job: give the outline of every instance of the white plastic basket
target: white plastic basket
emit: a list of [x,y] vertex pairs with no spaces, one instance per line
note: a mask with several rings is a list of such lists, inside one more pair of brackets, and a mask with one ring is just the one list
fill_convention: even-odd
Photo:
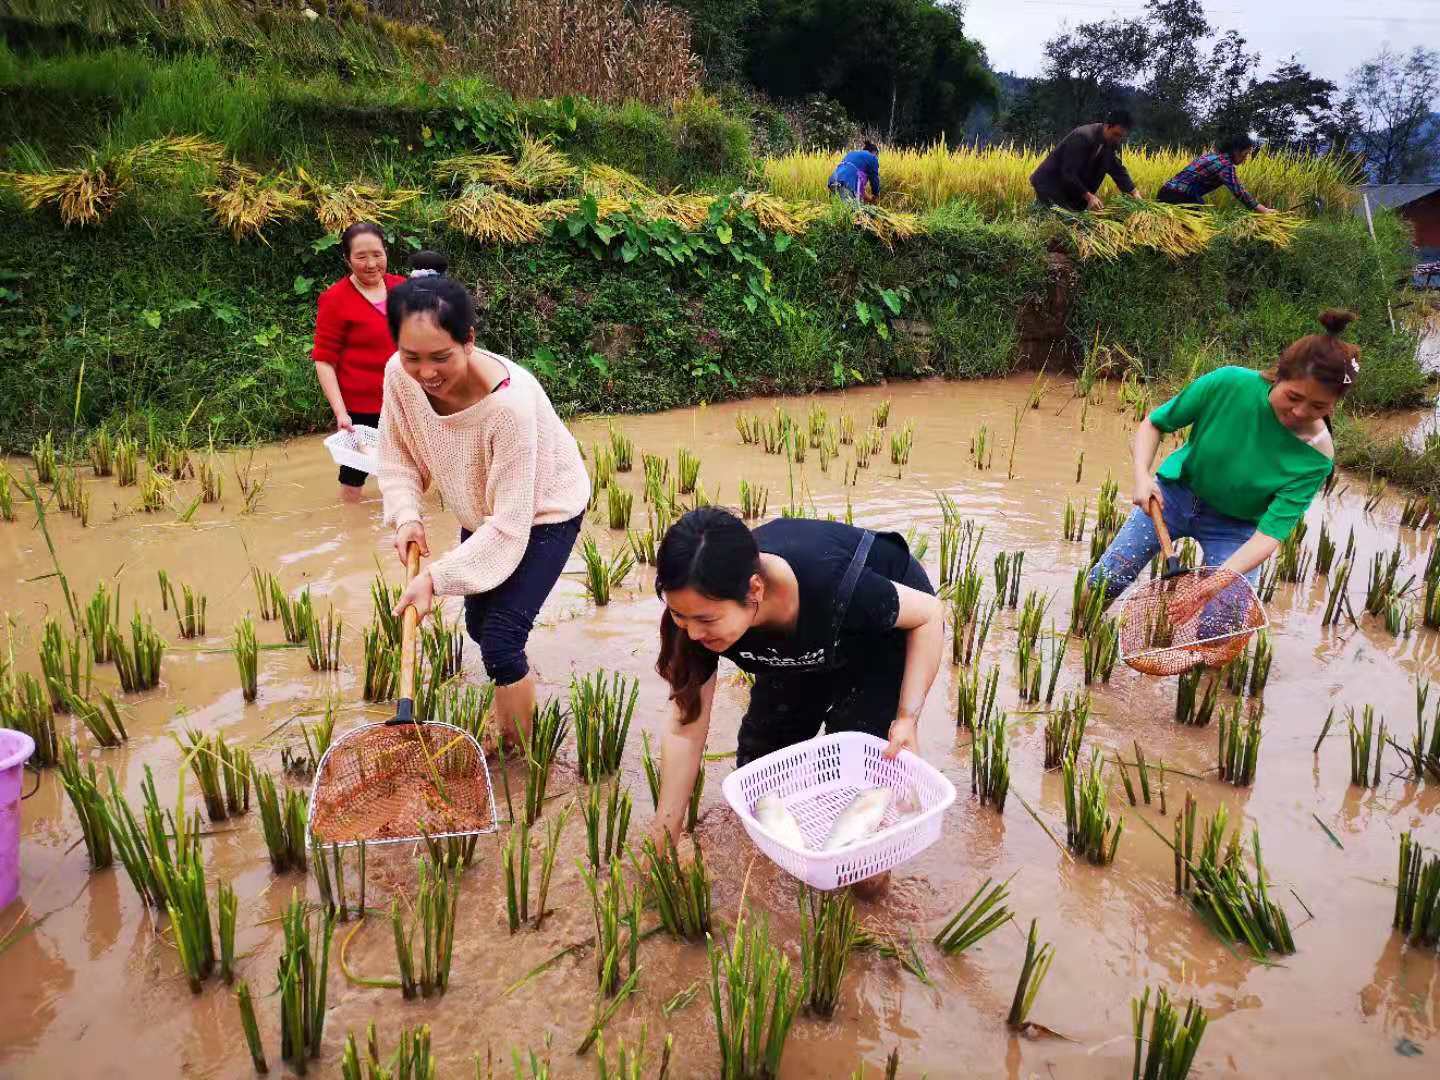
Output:
[[375,428],[356,424],[351,431],[337,430],[323,441],[333,460],[339,465],[346,466],[370,474],[377,473],[379,468],[378,450],[380,433]]
[[[837,889],[894,868],[918,854],[939,839],[944,811],[955,801],[955,788],[943,774],[919,757],[905,750],[893,761],[883,758],[886,741],[862,732],[841,732],[812,739],[764,756],[732,772],[723,782],[723,793],[756,846],[782,869],[819,890]],[[820,851],[835,819],[862,789],[887,786],[897,791],[878,831],[868,838],[834,852]],[[772,836],[754,817],[754,804],[765,794],[778,797],[795,818],[809,847],[799,851]],[[897,804],[908,790],[918,799],[920,810],[903,820]]]

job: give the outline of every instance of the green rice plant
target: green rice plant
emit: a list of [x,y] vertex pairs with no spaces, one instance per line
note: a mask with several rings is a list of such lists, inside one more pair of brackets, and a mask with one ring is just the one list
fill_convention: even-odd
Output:
[[1308,527],[1302,519],[1295,526],[1280,546],[1275,556],[1276,572],[1279,580],[1288,583],[1303,583],[1308,575],[1313,555],[1303,544]]
[[322,759],[332,743],[335,721],[335,702],[327,699],[324,712],[314,725],[308,725],[302,721],[299,725],[303,743],[303,750],[293,750],[288,746],[282,748],[282,768],[286,774],[298,780],[309,780],[314,776]]
[[789,960],[778,946],[772,944],[767,922],[747,919],[743,912],[727,945],[719,945],[707,935],[710,970],[710,994],[720,1052],[722,1080],[773,1080],[778,1076],[785,1045],[804,989],[793,985]]
[[372,625],[382,632],[389,645],[399,646],[402,636],[402,619],[394,614],[394,609],[403,590],[399,585],[390,585],[381,574],[377,574],[371,583],[370,589],[374,616]]
[[1097,680],[1108,683],[1119,655],[1119,627],[1117,618],[1105,618],[1100,621],[1094,631],[1084,639],[1084,684],[1089,687]]
[[1053,960],[1055,947],[1048,942],[1037,946],[1037,920],[1033,919],[1028,932],[1026,954],[1020,972],[1007,1021],[1010,1027],[1020,1029],[1025,1026],[1030,1010]]
[[654,502],[656,494],[662,492],[670,478],[669,459],[647,453],[642,453],[642,468],[644,479],[644,498],[646,502]]
[[1177,723],[1189,726],[1206,726],[1211,722],[1218,695],[1220,675],[1211,675],[1201,692],[1200,684],[1206,673],[1204,667],[1197,667],[1178,675],[1175,719]]
[[121,436],[116,441],[114,451],[114,474],[118,485],[122,487],[134,486],[138,483],[139,469],[139,445],[134,439]]
[[107,429],[103,426],[88,437],[86,441],[86,454],[96,477],[110,477],[114,472],[114,440]]
[[849,956],[854,946],[858,925],[852,897],[849,890],[818,892],[802,886],[798,896],[801,925],[802,997],[806,1007],[811,1014],[827,1019],[833,1017],[837,1005]]
[[200,495],[202,502],[208,504],[219,503],[223,493],[223,479],[212,447],[201,462],[198,474],[200,486]]
[[636,530],[627,530],[627,540],[633,560],[640,565],[655,565],[658,543],[655,531],[651,528],[642,533]]
[[[1273,602],[1280,581],[1278,563],[1273,559],[1267,561],[1261,568],[1259,578],[1255,587],[1257,597],[1264,605]],[[1151,571],[1152,579],[1159,576],[1161,569],[1158,555],[1156,562],[1152,564]]]
[[216,956],[209,905],[206,893],[204,866],[198,844],[193,850],[193,855],[175,868],[167,902],[167,909],[176,947],[192,993],[200,994],[203,982],[214,972]]
[[582,540],[582,556],[585,567],[584,585],[587,595],[596,606],[608,605],[612,590],[620,586],[634,565],[634,558],[627,549],[622,548],[607,562],[601,554],[593,538],[587,535]]
[[914,443],[914,423],[907,423],[899,432],[893,433],[890,438],[890,456],[891,464],[902,467],[908,464]]
[[255,1013],[253,1001],[247,981],[240,981],[236,986],[236,996],[241,1018],[242,1028],[255,1071],[262,1075],[268,1073],[268,1067]]
[[395,697],[398,687],[400,660],[400,650],[398,644],[391,641],[382,624],[374,622],[361,633],[364,652],[363,677],[363,699],[369,702],[389,701]]
[[687,448],[681,447],[677,452],[677,474],[679,481],[679,494],[690,494],[695,491],[701,463],[700,458]]
[[429,1025],[401,1028],[394,1053],[388,1059],[382,1058],[376,1028],[373,1022],[368,1025],[365,1050],[362,1056],[353,1031],[348,1032],[341,1059],[341,1080],[435,1080],[438,1074],[438,1065],[431,1050],[431,1034]]
[[837,422],[838,440],[841,445],[853,445],[855,438],[855,422],[853,416],[847,413],[840,415]]
[[647,893],[656,906],[662,927],[675,939],[697,941],[707,936],[711,928],[711,882],[698,841],[691,839],[693,858],[688,865],[682,863],[674,837],[667,835],[662,849],[650,836],[643,841],[641,852],[645,862],[643,868],[638,860],[633,860],[635,870],[648,884]]
[[982,425],[971,438],[969,450],[970,458],[977,470],[985,470],[990,468],[993,463],[994,446],[987,426]]
[[1062,538],[1068,542],[1082,542],[1085,534],[1088,515],[1088,499],[1084,500],[1078,512],[1074,506],[1071,499],[1067,498],[1062,523]]
[[153,467],[149,467],[141,474],[139,484],[139,508],[146,513],[154,513],[165,509],[169,504],[175,488],[174,482]]
[[[141,788],[144,802],[142,814],[146,824],[142,826],[125,798],[120,792],[113,770],[107,770],[109,791],[103,806],[99,808],[110,836],[113,853],[118,857],[143,904],[159,908],[166,904],[166,895],[160,869],[162,861],[168,862],[173,859],[168,841],[172,831],[165,829],[165,818],[159,806],[150,769],[147,765]],[[183,825],[176,832],[176,853],[188,850]],[[158,841],[159,851],[152,851],[152,839]]]
[[1254,874],[1246,868],[1237,842],[1238,830],[1223,858],[1219,854],[1224,828],[1224,806],[1216,811],[1217,828],[1206,822],[1206,843],[1198,862],[1193,865],[1189,896],[1192,906],[1217,936],[1230,943],[1248,945],[1257,959],[1264,959],[1268,950],[1287,955],[1296,951],[1285,911],[1270,899],[1260,848],[1258,829],[1253,830]]
[[1322,617],[1322,627],[1328,627],[1338,621],[1345,613],[1349,605],[1347,590],[1353,563],[1347,559],[1340,563],[1330,584],[1330,588],[1324,613]]
[[1387,603],[1384,613],[1384,623],[1388,632],[1394,636],[1408,638],[1414,627],[1413,613],[1409,605],[1400,599],[1393,598]]
[[176,617],[180,636],[186,640],[204,636],[206,632],[206,618],[207,598],[202,594],[198,593],[188,585],[182,585],[180,595],[176,594],[173,583],[167,583],[169,587],[170,605],[173,609]]
[[259,809],[262,832],[274,873],[281,874],[293,869],[304,872],[307,866],[305,836],[307,821],[307,809],[304,794],[287,788],[281,797],[270,774],[254,768],[252,777]]
[[622,790],[619,776],[610,781],[602,812],[601,784],[597,782],[590,785],[582,810],[587,836],[587,850],[590,866],[595,869],[614,860],[624,850],[633,806],[632,798],[628,788]]
[[[1363,709],[1361,726],[1356,727],[1354,707],[1347,708],[1347,722],[1351,770],[1351,784],[1360,787],[1377,787],[1382,779],[1381,763],[1386,740],[1385,720],[1380,721],[1377,739],[1373,706],[1366,704]],[[1372,767],[1371,749],[1374,751]]]
[[315,617],[309,586],[303,589],[298,597],[291,599],[279,585],[277,579],[271,578],[273,607],[282,625],[286,641],[290,644],[305,644]]
[[270,621],[276,618],[275,595],[280,592],[278,580],[275,575],[252,565],[250,569],[250,576],[257,600],[257,613],[262,621]]
[[1393,600],[1405,594],[1414,582],[1413,576],[1402,586],[1397,587],[1396,581],[1402,553],[1399,541],[1388,557],[1382,553],[1377,553],[1372,559],[1367,586],[1365,606],[1366,612],[1372,615],[1382,615],[1387,605]]
[[37,483],[54,484],[57,470],[57,457],[52,433],[48,431],[32,443],[31,456],[35,469]]
[[57,620],[47,617],[44,623],[39,655],[42,674],[56,712],[69,713],[71,699],[88,697],[93,681],[93,650],[87,646],[82,636],[71,637],[64,632]]
[[[422,857],[418,862],[418,887],[408,923],[402,916],[398,898],[392,901],[391,920],[396,946],[402,993],[405,998],[440,996],[447,991],[453,954],[454,930],[458,904],[459,885],[457,872]],[[414,957],[414,939],[418,929],[421,941],[419,972],[417,977]]]
[[339,656],[343,625],[332,604],[323,622],[317,618],[309,618],[306,627],[307,659],[312,671],[331,671],[339,669]]
[[223,736],[217,735],[212,737],[194,729],[187,729],[185,740],[181,740],[179,736],[173,736],[196,778],[206,809],[209,820],[215,822],[226,820],[229,815],[221,776],[222,760],[215,745],[216,741],[223,741]]
[[957,727],[969,730],[987,726],[995,714],[995,706],[1000,673],[998,666],[991,666],[982,686],[977,665],[960,674],[957,692]]
[[919,532],[916,526],[912,524],[906,531],[904,538],[905,544],[911,555],[918,563],[923,561],[928,550],[929,538],[928,534],[923,534]]
[[249,753],[243,749],[232,746],[225,741],[222,734],[218,733],[214,736],[216,749],[220,759],[221,777],[224,789],[227,814],[232,817],[247,813],[250,807],[250,795],[252,768]]
[[105,800],[100,791],[94,762],[87,762],[87,768],[82,772],[75,741],[66,739],[61,741],[58,762],[62,784],[79,821],[88,857],[93,870],[105,869],[113,864],[113,846],[105,815]]
[[1322,520],[1317,545],[1315,560],[1315,572],[1317,576],[1327,576],[1334,561],[1337,548],[1329,531],[1329,520]]
[[1392,926],[1403,934],[1411,944],[1435,947],[1440,946],[1440,856],[1432,852],[1427,862],[1424,848],[1414,840],[1410,831],[1405,831],[1400,836],[1396,902]]
[[742,478],[739,483],[739,494],[742,519],[751,520],[756,520],[764,517],[768,506],[768,487],[757,485],[752,486],[746,479]]
[[1440,519],[1440,500],[1429,494],[1406,495],[1399,521],[1401,527],[1422,530],[1434,526]]
[[[652,801],[652,810],[658,809],[658,800],[660,789],[660,777],[659,766],[652,753],[649,738],[649,733],[642,730],[642,765],[646,775],[647,785]],[[701,774],[704,771],[702,763]]]
[[536,708],[530,734],[520,731],[523,756],[526,765],[525,818],[526,825],[532,825],[543,813],[547,787],[552,767],[570,726],[570,716],[562,710],[558,701],[553,699]]
[[1003,812],[1009,785],[1009,757],[1006,714],[998,711],[991,722],[975,729],[972,745],[972,795],[978,795],[981,805],[991,804],[997,812]]
[[[996,556],[994,564],[994,576],[997,597],[1003,605],[1015,610],[1019,597],[1019,588],[1024,556],[1023,550],[1012,553],[999,552]],[[1033,590],[1027,597],[1027,603],[1030,596],[1039,597]]]
[[875,406],[873,410],[872,417],[873,423],[876,428],[883,428],[887,427],[891,409],[892,399],[884,399]]
[[1091,699],[1088,692],[1075,693],[1073,700],[1069,692],[1062,696],[1060,706],[1051,710],[1047,718],[1044,739],[1044,769],[1049,770],[1058,768],[1067,760],[1072,761],[1077,759],[1091,710]]
[[624,530],[628,528],[633,508],[633,494],[613,484],[607,490],[608,517],[609,527],[613,530]]
[[530,869],[531,851],[529,836],[529,827],[523,819],[514,822],[501,853],[502,872],[506,883],[507,915],[509,931],[513,936],[529,918]]
[[122,690],[128,694],[151,689],[159,684],[161,662],[167,644],[154,629],[147,614],[143,619],[137,607],[132,617],[130,641],[128,646],[112,626],[110,633],[110,650],[114,658]]
[[947,956],[957,955],[982,940],[995,930],[1013,920],[1013,914],[1007,905],[1009,879],[999,884],[994,884],[992,879],[987,878],[966,902],[934,936],[933,942]]
[[258,694],[258,645],[252,620],[247,614],[236,624],[234,649],[243,699],[247,702],[254,702]]
[[59,744],[51,695],[38,679],[28,673],[20,673],[7,691],[0,691],[0,725],[24,732],[35,742],[35,749],[30,760],[31,764],[41,768],[53,766],[59,759]]
[[1366,496],[1364,504],[1364,513],[1369,514],[1375,510],[1383,500],[1387,489],[1385,477],[1377,477],[1372,470],[1366,486]]
[[631,472],[633,468],[634,448],[633,439],[616,429],[612,423],[609,428],[610,449],[615,471],[621,473]]
[[1261,709],[1252,710],[1243,722],[1241,718],[1241,702],[1236,700],[1229,709],[1221,708],[1217,721],[1219,768],[1220,779],[1239,787],[1249,786],[1253,783],[1258,760],[1258,750],[1261,738]]
[[1132,1028],[1135,1042],[1132,1074],[1135,1080],[1184,1080],[1188,1077],[1208,1022],[1205,1012],[1192,997],[1182,1018],[1170,1001],[1167,991],[1162,987],[1158,991],[1150,1026],[1150,1034],[1146,1051],[1145,1022],[1149,1010],[1150,990],[1148,986],[1142,995],[1131,1002]]
[[12,486],[12,479],[7,469],[0,465],[0,521],[13,522],[15,518],[14,498]]
[[277,966],[277,990],[281,1003],[281,1057],[300,1075],[306,1075],[309,1059],[319,1056],[326,1016],[328,965],[335,924],[334,914],[322,914],[318,929],[318,943],[311,928],[310,913],[296,889],[281,919],[284,943]]
[[[627,887],[619,859],[611,861],[607,874],[601,879],[598,869],[580,865],[580,872],[591,897],[595,931],[595,953],[598,993],[603,997],[613,997],[618,994],[626,978],[638,971],[639,919],[641,907],[641,891],[639,886]],[[628,959],[628,971],[624,963]]]
[[1114,820],[1108,809],[1111,783],[1103,780],[1103,758],[1098,750],[1092,753],[1088,772],[1079,768],[1078,755],[1064,758],[1061,764],[1064,788],[1067,844],[1077,855],[1096,865],[1107,865],[1113,861],[1123,830],[1123,820]]
[[570,710],[576,734],[576,747],[580,776],[590,784],[618,770],[638,698],[639,682],[616,671],[607,681],[606,672],[598,671],[578,679],[572,677],[570,689]]
[[590,456],[593,476],[592,493],[592,504],[601,489],[612,485],[614,474],[614,459],[608,447],[598,446],[593,448]]

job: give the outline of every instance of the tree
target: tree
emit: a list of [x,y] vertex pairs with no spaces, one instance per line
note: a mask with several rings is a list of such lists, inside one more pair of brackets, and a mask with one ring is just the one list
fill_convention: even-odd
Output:
[[1359,128],[1353,145],[1363,155],[1372,179],[1379,184],[1425,179],[1440,161],[1440,152],[1431,129],[1430,102],[1440,81],[1440,52],[1416,45],[1406,57],[1386,48],[1350,73],[1346,104],[1358,120]]
[[964,36],[959,9],[929,0],[874,0],[861,5],[844,0],[761,0],[761,12],[749,23],[747,73],[754,84],[774,97],[795,100],[822,93],[839,101],[854,119],[892,140],[959,139],[972,105],[995,99],[997,89],[979,45]]
[[[1213,33],[1200,0],[1148,0],[1146,19],[1150,26],[1153,47],[1149,65],[1149,79],[1143,86],[1146,139],[1153,142],[1182,145],[1196,141],[1198,124],[1211,80],[1211,74],[1202,63],[1199,45]],[[1244,40],[1235,35],[1242,46]]]
[[695,52],[701,59],[710,78],[732,79],[742,75],[745,63],[745,27],[761,6],[759,0],[672,0],[673,4],[688,12],[692,21],[692,41]]

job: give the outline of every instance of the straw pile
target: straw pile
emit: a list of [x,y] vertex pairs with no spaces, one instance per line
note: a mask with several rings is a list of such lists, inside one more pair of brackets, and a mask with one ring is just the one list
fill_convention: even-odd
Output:
[[527,136],[521,139],[521,153],[505,186],[512,190],[531,195],[557,190],[576,177],[578,171],[566,154],[554,148],[552,140],[549,136],[539,139],[534,139]]
[[450,157],[436,163],[432,173],[436,180],[444,184],[467,184],[482,183],[509,186],[514,174],[514,164],[503,155],[492,153],[467,154]]
[[762,228],[769,232],[778,232],[793,236],[802,235],[813,221],[825,214],[824,204],[790,202],[765,192],[747,192],[742,195],[739,201],[741,209],[754,215]]
[[445,203],[445,219],[450,226],[465,235],[486,243],[513,244],[529,243],[539,239],[542,234],[542,219],[537,207],[519,201],[484,184],[469,186],[462,195]]
[[417,189],[397,189],[387,192],[377,185],[362,181],[355,181],[339,186],[317,181],[298,165],[295,170],[305,199],[311,206],[318,221],[327,232],[339,232],[360,221],[378,221],[392,217],[404,206],[423,194]]
[[271,223],[291,219],[305,209],[307,203],[279,178],[263,178],[253,171],[232,161],[222,167],[219,183],[215,186],[201,191],[200,196],[210,210],[215,222],[228,230],[236,241],[252,236],[263,240],[263,229]]

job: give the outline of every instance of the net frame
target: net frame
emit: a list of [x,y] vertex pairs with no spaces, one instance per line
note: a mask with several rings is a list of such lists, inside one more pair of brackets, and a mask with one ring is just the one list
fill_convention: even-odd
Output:
[[[1146,583],[1128,597],[1121,615],[1120,659],[1133,669],[1152,676],[1176,675],[1201,665],[1211,669],[1222,667],[1243,652],[1253,634],[1269,626],[1268,615],[1249,579],[1227,568],[1215,566],[1198,568],[1164,576]],[[1174,628],[1183,635],[1187,626],[1192,633],[1201,627],[1210,613],[1209,605],[1221,600],[1222,595],[1233,591],[1238,594],[1224,601],[1234,613],[1225,616],[1233,626],[1237,615],[1244,623],[1221,633],[1184,637],[1167,645],[1145,644],[1147,615],[1158,607],[1166,607],[1216,578],[1223,578],[1221,589],[1188,620]]]
[[[498,831],[499,821],[487,761],[482,747],[472,734],[454,725],[433,721],[406,723],[381,722],[363,725],[341,735],[327,749],[317,766],[308,801],[306,832],[307,846],[317,842],[327,847],[377,846],[489,834]],[[420,830],[418,820],[410,826],[414,831],[402,835],[374,838],[367,836],[336,840],[316,835],[317,806],[321,805],[322,785],[334,786],[338,781],[327,770],[336,754],[357,754],[365,742],[393,743],[403,733],[411,733],[421,740],[424,757],[410,756],[408,774],[413,781],[434,788],[430,770],[433,763],[424,747],[425,742],[434,742],[437,734],[443,733],[447,739],[436,753],[449,755],[456,751],[451,744],[457,739],[469,744],[464,747],[478,764],[474,781],[483,780],[484,798],[480,803],[481,813],[488,812],[488,823],[476,828],[444,831]],[[334,793],[333,798],[356,797],[357,788],[347,787]],[[383,776],[386,781],[395,780],[394,772]],[[375,783],[361,776],[357,783]],[[383,825],[374,825],[368,830],[372,833]]]

